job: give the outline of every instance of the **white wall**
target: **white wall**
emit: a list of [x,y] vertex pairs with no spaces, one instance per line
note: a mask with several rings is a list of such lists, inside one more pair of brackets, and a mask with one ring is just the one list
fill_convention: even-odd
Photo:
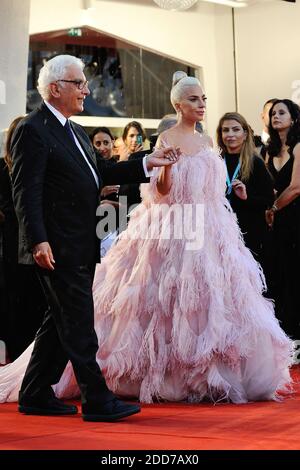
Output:
[[274,97],[295,99],[299,105],[299,84],[297,95],[292,93],[296,91],[292,89],[292,85],[295,80],[300,80],[300,0],[295,4],[277,1],[277,2],[254,5],[248,8],[236,10],[237,55],[238,67],[238,77],[239,85],[238,90],[239,110],[249,121],[257,132],[261,132],[260,112],[265,101]]
[[91,1],[95,9],[85,11],[81,9],[82,5],[81,0],[53,0],[49,1],[31,0],[30,34],[86,25],[113,36],[184,62],[196,67],[201,67],[203,71],[203,82],[208,99],[207,122],[208,131],[213,135],[220,114],[230,109],[234,109],[235,100],[234,93],[231,9],[207,3],[202,3],[191,11],[179,12],[174,12],[163,10],[155,6],[150,6],[113,1]]
[[0,63],[0,131],[8,126],[13,119],[17,116],[25,113],[26,107],[26,93],[27,75],[28,53],[29,38],[28,37],[30,0],[0,0],[0,42],[1,46]]
[[[91,0],[95,10],[82,10],[83,0],[31,0],[29,31],[35,33],[86,25],[127,41],[203,69],[203,80],[208,98],[208,131],[213,136],[220,114],[235,108],[233,48],[231,8],[200,2],[197,7],[185,12],[169,12],[155,7],[115,1],[101,1]],[[300,85],[296,84],[297,90],[292,89],[293,82],[300,79],[300,0],[295,4],[277,1],[257,4],[247,8],[235,10],[236,42],[239,111],[245,115],[256,131],[260,131],[260,111],[264,102],[271,97],[293,97],[296,101],[300,101]],[[6,127],[13,117],[25,111],[28,14],[28,0],[0,0],[0,30],[1,46],[0,69],[0,127]],[[2,92],[5,86],[5,98]]]

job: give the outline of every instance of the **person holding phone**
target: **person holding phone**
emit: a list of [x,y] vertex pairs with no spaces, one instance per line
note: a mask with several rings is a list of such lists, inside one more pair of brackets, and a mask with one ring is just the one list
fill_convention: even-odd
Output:
[[132,153],[143,151],[143,144],[146,139],[146,134],[145,130],[141,124],[137,121],[130,121],[125,127],[123,131],[122,138],[124,145],[119,147],[119,161],[126,161]]
[[[118,146],[119,161],[135,160],[139,160],[145,157],[145,155],[150,152],[143,149],[143,144],[146,139],[146,132],[142,125],[137,121],[130,121],[123,130],[122,139],[122,144]],[[119,228],[126,227],[128,219],[128,215],[132,207],[141,202],[139,187],[139,184],[126,184],[120,186],[118,195],[126,198],[126,203],[127,209],[122,220],[119,220]]]

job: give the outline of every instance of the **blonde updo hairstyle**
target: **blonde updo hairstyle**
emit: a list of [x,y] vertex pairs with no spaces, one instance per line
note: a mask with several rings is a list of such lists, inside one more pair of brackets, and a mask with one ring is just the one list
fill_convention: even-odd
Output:
[[201,86],[200,81],[195,77],[188,76],[185,72],[181,71],[176,71],[173,75],[172,83],[172,87],[170,95],[170,99],[173,106],[177,113],[176,104],[180,102],[185,92],[185,89],[190,86]]

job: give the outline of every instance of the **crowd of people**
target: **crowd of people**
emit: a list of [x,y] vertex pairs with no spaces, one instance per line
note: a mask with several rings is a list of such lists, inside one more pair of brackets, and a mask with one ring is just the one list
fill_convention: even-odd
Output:
[[[1,216],[3,261],[13,252],[13,262],[3,266],[3,285],[13,302],[7,302],[3,323],[13,320],[13,329],[6,324],[8,352],[11,363],[0,369],[0,401],[19,401],[19,411],[28,414],[76,414],[77,408],[60,400],[81,395],[83,419],[91,421],[112,421],[140,412],[139,405],[125,403],[116,397],[134,398],[147,403],[157,400],[200,402],[205,399],[238,403],[260,400],[274,400],[290,388],[293,341],[300,338],[297,287],[297,270],[299,257],[300,135],[300,108],[288,99],[270,99],[263,107],[263,138],[258,138],[245,118],[237,112],[228,112],[221,117],[216,132],[217,152],[202,127],[206,106],[206,96],[199,80],[180,71],[174,74],[170,98],[176,114],[163,117],[156,134],[150,137],[151,148],[145,148],[146,132],[138,121],[130,121],[117,140],[107,127],[98,127],[88,136],[81,127],[69,121],[69,117],[82,111],[84,100],[89,93],[82,61],[71,56],[57,56],[46,63],[40,72],[38,89],[43,99],[41,107],[11,125],[8,133],[5,163],[1,168]],[[99,241],[97,237],[98,207],[102,208],[101,217],[112,210],[117,220],[112,245],[99,265]],[[14,333],[21,323],[22,309],[33,324],[27,342],[14,351]],[[127,220],[120,223],[121,211]],[[20,279],[26,275],[26,287]],[[8,224],[13,235],[7,236]]]

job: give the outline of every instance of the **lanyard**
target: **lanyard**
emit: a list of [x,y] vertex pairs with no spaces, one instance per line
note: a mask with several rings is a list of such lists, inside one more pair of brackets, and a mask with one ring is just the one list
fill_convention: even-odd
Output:
[[239,172],[240,168],[240,161],[237,165],[234,172],[231,180],[230,180],[228,171],[226,161],[226,157],[224,157],[224,159],[226,170],[226,181],[227,187],[226,194],[229,195],[231,194],[232,190],[232,184],[233,180],[235,180]]

